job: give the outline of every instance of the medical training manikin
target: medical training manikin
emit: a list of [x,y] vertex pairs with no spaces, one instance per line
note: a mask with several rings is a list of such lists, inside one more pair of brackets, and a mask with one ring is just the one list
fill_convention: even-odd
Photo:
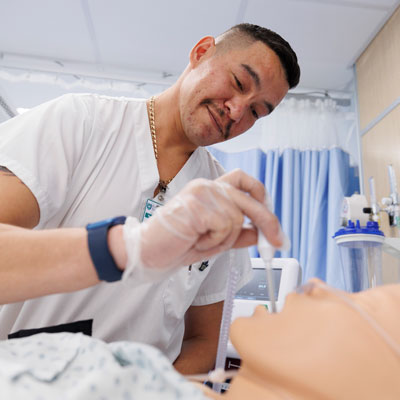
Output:
[[137,398],[144,399],[249,399],[253,400],[284,399],[361,399],[366,400],[387,399],[400,399],[400,321],[398,314],[400,299],[400,285],[387,285],[354,294],[350,294],[331,289],[318,280],[311,280],[302,290],[288,295],[284,308],[280,313],[272,314],[260,305],[252,317],[236,319],[231,328],[231,339],[242,359],[241,369],[233,379],[227,392],[219,394],[204,386],[195,385],[176,372],[167,359],[156,349],[147,345],[127,342],[106,343],[80,334],[41,334],[26,338],[0,342],[0,383],[2,398],[22,399],[39,397],[43,399],[98,399],[127,400]]

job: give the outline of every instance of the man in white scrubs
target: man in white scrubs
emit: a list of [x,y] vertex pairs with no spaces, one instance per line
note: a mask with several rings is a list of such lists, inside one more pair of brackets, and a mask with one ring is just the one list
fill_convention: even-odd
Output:
[[[82,332],[108,341],[133,340],[154,345],[163,351],[180,372],[191,373],[210,370],[214,362],[226,283],[230,263],[240,270],[239,286],[248,282],[251,272],[246,249],[226,251],[256,243],[256,229],[242,227],[243,215],[247,215],[275,246],[282,243],[276,219],[263,204],[264,189],[260,183],[238,171],[221,177],[223,169],[203,147],[240,135],[251,127],[257,119],[272,112],[290,88],[298,83],[300,73],[295,54],[287,42],[274,32],[254,25],[240,24],[215,39],[209,36],[202,39],[191,50],[188,65],[176,83],[164,92],[147,100],[128,99],[94,95],[64,95],[0,125],[0,187],[2,195],[0,218],[2,225],[0,245],[0,326],[0,339],[21,337],[40,332]],[[93,223],[117,215],[131,216],[128,220],[120,218]],[[37,228],[32,231],[14,227]]]

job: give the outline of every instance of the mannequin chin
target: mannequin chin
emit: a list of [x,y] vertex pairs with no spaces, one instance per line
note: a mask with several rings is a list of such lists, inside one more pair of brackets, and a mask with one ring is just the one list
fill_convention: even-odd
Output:
[[241,357],[242,363],[238,374],[232,381],[229,391],[221,395],[207,391],[206,395],[215,399],[279,399],[283,398],[298,399],[400,399],[400,357],[362,315],[340,296],[344,296],[365,312],[400,346],[400,319],[398,315],[400,304],[400,285],[387,285],[354,294],[342,293],[338,296],[321,282],[315,279],[313,289],[306,293],[293,293],[287,296],[283,310],[277,314],[271,314],[262,306],[257,307],[252,317],[235,319],[231,327],[231,340]]

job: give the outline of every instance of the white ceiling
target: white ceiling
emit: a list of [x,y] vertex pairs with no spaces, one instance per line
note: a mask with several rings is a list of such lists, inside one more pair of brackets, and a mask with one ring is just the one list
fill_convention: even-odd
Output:
[[16,106],[24,106],[24,99],[33,95],[22,92],[20,76],[18,84],[8,76],[30,70],[32,74],[42,71],[60,74],[69,73],[84,76],[96,76],[134,82],[151,82],[163,85],[173,82],[186,65],[189,51],[199,38],[206,35],[217,35],[236,23],[249,22],[265,26],[279,33],[290,42],[297,53],[302,72],[299,88],[342,91],[348,90],[352,77],[352,65],[400,3],[400,0],[174,0],[111,0],[0,0],[0,88],[4,88],[10,102]]

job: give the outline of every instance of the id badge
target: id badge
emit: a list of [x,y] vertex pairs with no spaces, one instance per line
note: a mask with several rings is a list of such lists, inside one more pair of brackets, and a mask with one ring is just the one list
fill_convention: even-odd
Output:
[[146,220],[152,216],[157,208],[161,206],[162,206],[162,204],[157,202],[152,199],[147,199],[146,202],[144,211],[142,217],[141,222],[145,221]]

